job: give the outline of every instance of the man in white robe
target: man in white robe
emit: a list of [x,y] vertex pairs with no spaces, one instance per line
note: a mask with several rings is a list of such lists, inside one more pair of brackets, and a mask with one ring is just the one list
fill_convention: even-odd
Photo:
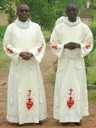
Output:
[[8,84],[7,113],[7,119],[9,122],[22,124],[29,123],[40,123],[47,118],[47,112],[46,99],[44,87],[41,73],[39,64],[41,61],[45,51],[46,43],[45,45],[45,40],[40,27],[37,23],[32,22],[28,17],[29,17],[29,8],[26,4],[22,4],[17,7],[17,18],[14,23],[13,23],[8,26],[4,37],[3,46],[6,53],[10,59],[11,60],[11,64],[9,73]]
[[80,18],[78,17],[77,16],[78,9],[76,4],[70,4],[66,6],[66,13],[68,17],[63,18],[63,20],[61,23],[57,24],[53,30],[50,40],[50,45],[53,52],[58,58],[58,64],[57,68],[55,85],[54,100],[54,118],[58,120],[60,121],[58,122],[66,123],[70,122],[74,123],[78,125],[81,125],[81,123],[80,123],[83,116],[85,116],[89,115],[88,109],[88,105],[87,86],[86,75],[85,68],[84,57],[90,53],[93,47],[93,37],[91,32],[88,26],[81,22]]

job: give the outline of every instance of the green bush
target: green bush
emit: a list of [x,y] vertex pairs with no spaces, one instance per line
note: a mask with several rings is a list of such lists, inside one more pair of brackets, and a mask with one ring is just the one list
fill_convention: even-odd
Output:
[[4,37],[5,29],[6,31],[6,26],[0,26],[0,38],[3,38]]
[[93,9],[96,9],[96,2],[94,3],[93,4]]
[[94,41],[94,48],[96,48],[96,38]]
[[92,89],[88,91],[88,99],[91,101],[96,101],[96,90]]
[[95,21],[91,24],[90,28],[93,34],[94,39],[96,39],[96,21]]
[[[8,64],[9,66],[10,60],[6,54],[5,53],[3,49],[3,43],[2,45],[3,41],[0,37],[0,70],[5,67],[5,69]],[[0,28],[0,30],[1,30],[1,29]]]
[[46,29],[42,29],[46,42],[49,42],[51,33],[52,32]]

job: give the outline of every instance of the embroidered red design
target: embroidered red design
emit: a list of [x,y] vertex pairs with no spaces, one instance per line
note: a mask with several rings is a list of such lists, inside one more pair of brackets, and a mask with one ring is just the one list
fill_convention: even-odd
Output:
[[50,46],[54,49],[58,49],[58,47],[59,46],[55,45]]
[[26,99],[28,100],[26,103],[26,107],[29,109],[27,110],[31,109],[32,105],[33,107],[33,102],[31,98]]
[[32,90],[30,90],[32,89],[28,90],[28,92],[27,96],[30,97]]
[[73,97],[72,99],[72,95],[73,89],[71,87],[69,90],[69,99],[67,101],[67,105],[69,109],[73,106],[74,102]]
[[73,95],[72,94],[73,89],[71,87],[70,89],[69,92],[70,90],[69,95]]
[[44,44],[42,43],[40,47],[37,49],[39,53],[40,52],[41,52],[42,49]]
[[33,105],[33,101],[31,97],[32,90],[30,89],[29,88],[27,96],[28,98],[26,103],[26,107],[28,108],[29,111],[31,109]]
[[89,44],[88,42],[85,46],[86,49],[89,49],[91,45],[90,41]]
[[14,53],[12,49],[8,48],[6,48],[9,53]]
[[67,105],[70,109],[74,103],[74,101],[71,96],[67,102]]

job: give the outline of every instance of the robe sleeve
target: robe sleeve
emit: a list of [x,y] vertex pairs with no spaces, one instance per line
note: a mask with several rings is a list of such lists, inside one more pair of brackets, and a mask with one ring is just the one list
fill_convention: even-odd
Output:
[[85,31],[84,29],[84,36],[83,40],[81,44],[81,58],[89,54],[93,48],[93,37],[92,33],[87,25],[85,29],[84,27]]
[[3,48],[6,54],[7,54],[11,61],[14,61],[12,62],[17,63],[19,58],[19,55],[21,51],[13,46],[12,35],[12,28],[9,26],[8,26],[5,33],[3,41]]
[[58,32],[57,34],[57,31],[55,27],[51,35],[50,42],[50,46],[53,53],[58,57],[60,57],[63,51],[64,47],[64,45],[62,44],[60,44]]
[[39,62],[41,62],[42,59],[45,52],[46,46],[44,37],[40,27],[39,28],[37,38],[37,40],[36,45],[37,43],[36,47],[35,47],[28,52],[31,52],[32,53],[35,59]]

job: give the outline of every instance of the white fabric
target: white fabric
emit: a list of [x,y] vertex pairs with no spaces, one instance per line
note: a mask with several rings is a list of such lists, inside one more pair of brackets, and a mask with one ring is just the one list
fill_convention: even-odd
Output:
[[[24,124],[25,123],[37,123],[40,121],[38,120],[42,120],[46,119],[47,115],[47,111],[46,102],[45,92],[43,82],[39,65],[39,61],[40,63],[44,54],[46,45],[45,42],[44,38],[39,25],[35,23],[28,20],[28,25],[24,25],[19,22],[17,17],[15,22],[8,26],[6,31],[5,34],[3,43],[4,49],[6,53],[9,57],[11,60],[10,72],[9,73],[8,85],[7,112],[7,120],[14,123]],[[24,60],[18,55],[23,51],[31,52],[33,53],[33,57],[29,60]],[[31,98],[31,102],[33,102],[33,106],[29,109],[27,108],[26,104],[28,100],[28,98]],[[30,95],[28,90],[31,90]],[[39,48],[39,52],[38,50]]]
[[63,22],[63,21],[65,17],[66,16],[62,16],[56,20],[55,25],[56,25]]
[[[89,54],[93,47],[93,37],[91,32],[88,26],[82,23],[80,19],[78,18],[77,17],[77,21],[73,23],[67,20],[69,19],[67,17],[62,20],[64,21],[56,25],[52,33],[50,40],[50,45],[53,52],[58,58],[58,63],[56,77],[55,85],[54,100],[54,118],[60,121],[61,122],[78,122],[83,118],[81,117],[86,116],[89,114],[88,109],[88,101],[87,90],[86,75],[85,68],[84,57],[88,54]],[[78,48],[74,50],[69,50],[64,48],[64,45],[68,43],[71,42],[79,43],[81,46],[80,50],[79,48]],[[67,103],[70,97],[71,97],[74,102],[74,104],[69,108],[67,104]],[[72,93],[70,95],[70,89],[72,89]]]

